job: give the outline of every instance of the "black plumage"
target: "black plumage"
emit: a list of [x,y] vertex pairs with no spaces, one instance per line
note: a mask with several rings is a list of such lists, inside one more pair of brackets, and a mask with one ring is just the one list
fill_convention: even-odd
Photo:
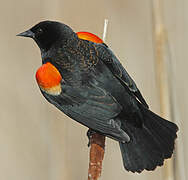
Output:
[[175,139],[178,128],[174,123],[165,120],[149,110],[148,106],[135,83],[110,49],[104,44],[98,44],[85,40],[79,39],[72,29],[66,25],[61,23],[49,21],[43,21],[27,31],[19,35],[33,38],[36,42],[41,50],[42,60],[43,64],[49,62],[55,66],[62,76],[61,86],[62,92],[58,95],[51,95],[41,89],[42,93],[47,100],[71,118],[93,130],[119,141],[123,159],[124,167],[129,171],[136,172],[140,172],[145,169],[152,170],[157,166],[162,166],[164,159],[170,158],[173,152]]

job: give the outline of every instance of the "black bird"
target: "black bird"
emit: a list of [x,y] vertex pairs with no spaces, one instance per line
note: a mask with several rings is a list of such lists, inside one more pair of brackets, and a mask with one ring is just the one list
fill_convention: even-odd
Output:
[[128,74],[114,54],[105,43],[99,44],[78,38],[77,34],[68,26],[62,23],[51,21],[43,21],[33,27],[29,30],[18,35],[32,38],[38,45],[41,51],[42,61],[42,65],[38,70],[36,74],[36,78],[40,89],[45,98],[68,116],[80,123],[86,126],[91,130],[102,134],[119,142],[124,166],[126,170],[141,173],[144,169],[153,170],[158,166],[163,165],[164,159],[170,158],[173,152],[176,135],[178,128],[175,124],[160,117],[151,111],[132,78]]

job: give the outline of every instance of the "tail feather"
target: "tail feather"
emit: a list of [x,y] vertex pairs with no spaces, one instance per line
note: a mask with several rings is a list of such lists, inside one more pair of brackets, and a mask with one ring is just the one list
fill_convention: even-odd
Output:
[[143,107],[142,111],[144,119],[143,124],[141,128],[133,126],[133,125],[125,121],[122,125],[124,130],[128,133],[131,139],[128,143],[120,143],[120,147],[122,154],[124,166],[126,170],[134,172],[142,172],[144,169],[149,170],[154,170],[158,166],[163,165],[163,160],[171,157],[174,149],[174,142],[177,136],[176,133],[178,128],[175,124],[164,119],[147,109]]

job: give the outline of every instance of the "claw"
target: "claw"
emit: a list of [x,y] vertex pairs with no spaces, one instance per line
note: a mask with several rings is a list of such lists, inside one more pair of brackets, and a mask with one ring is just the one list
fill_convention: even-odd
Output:
[[87,131],[88,143],[88,147],[90,147],[91,143],[91,141],[92,135],[96,133],[94,130],[90,129]]

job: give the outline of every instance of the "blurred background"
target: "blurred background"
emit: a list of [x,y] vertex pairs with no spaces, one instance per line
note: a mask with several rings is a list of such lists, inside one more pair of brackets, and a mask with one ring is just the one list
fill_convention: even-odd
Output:
[[[180,129],[178,134],[177,149],[174,155],[175,159],[169,176],[167,167],[159,167],[153,172],[144,172],[138,175],[124,170],[118,143],[110,139],[107,139],[105,157],[103,163],[103,170],[101,179],[106,180],[156,180],[185,180],[188,175],[188,154],[186,153],[188,149],[188,143],[186,140],[188,123],[187,119],[188,115],[188,86],[187,81],[188,53],[187,49],[188,45],[188,13],[187,9],[188,5],[188,0],[167,0],[162,3],[160,8],[153,0],[97,0],[93,1],[87,0],[34,0],[30,1],[20,0],[19,1],[1,0],[0,15],[0,53],[1,57],[0,74],[1,89],[0,98],[0,180],[82,180],[87,178],[89,150],[87,146],[88,141],[86,135],[87,129],[66,116],[51,105],[43,98],[35,81],[35,73],[41,62],[39,49],[33,41],[29,39],[24,39],[16,36],[20,31],[21,33],[40,21],[49,19],[59,21],[69,25],[76,31],[88,31],[96,34],[102,37],[104,20],[106,17],[109,21],[106,42],[118,57],[129,73],[133,78],[153,111],[157,113],[175,120]],[[165,73],[171,78],[159,77],[160,73],[161,64],[157,60],[167,60]],[[165,97],[161,87],[167,87],[168,91]],[[163,98],[170,96],[170,101],[167,99],[163,104]],[[162,41],[158,40],[157,32],[159,32],[159,39],[162,38]],[[156,15],[158,13],[163,15],[161,17]],[[158,57],[157,51],[162,54]],[[161,48],[157,45],[161,43]]]

